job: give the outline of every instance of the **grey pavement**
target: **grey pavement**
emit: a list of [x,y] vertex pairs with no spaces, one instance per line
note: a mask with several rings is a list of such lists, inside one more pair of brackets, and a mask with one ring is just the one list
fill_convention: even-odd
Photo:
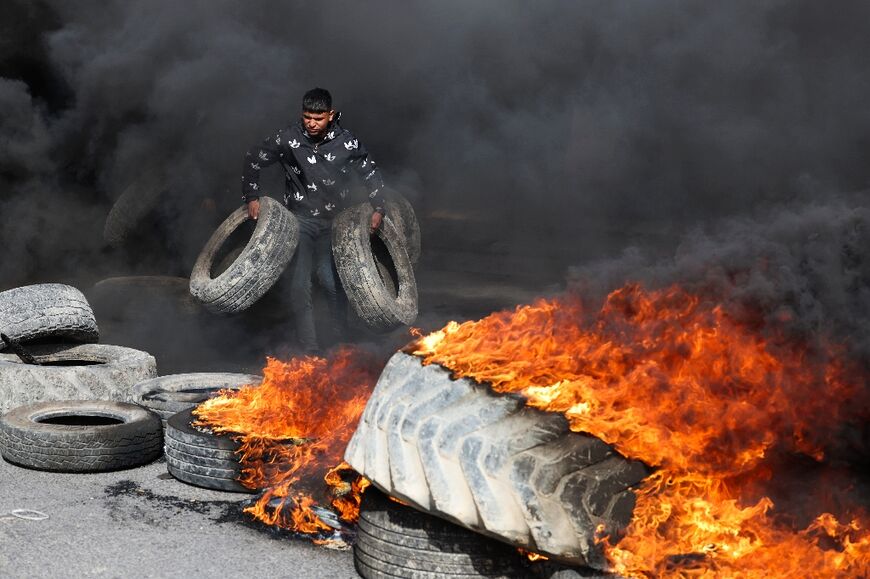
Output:
[[[104,578],[225,577],[356,578],[351,551],[338,551],[316,546],[307,541],[276,534],[242,516],[240,503],[247,495],[200,489],[173,479],[167,472],[164,460],[138,468],[108,473],[84,474],[61,474],[24,469],[0,460],[0,578],[100,577]],[[36,510],[49,516],[41,521],[19,518],[9,514],[17,510]]]

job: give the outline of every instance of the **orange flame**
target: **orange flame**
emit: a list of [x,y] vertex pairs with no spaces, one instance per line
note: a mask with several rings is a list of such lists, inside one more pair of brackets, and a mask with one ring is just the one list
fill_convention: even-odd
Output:
[[860,506],[845,510],[850,522],[841,524],[832,514],[822,513],[804,531],[793,530],[775,511],[773,500],[764,493],[774,453],[801,453],[821,461],[828,441],[849,412],[867,377],[846,364],[839,348],[829,345],[822,349],[798,345],[730,317],[721,306],[675,287],[653,293],[632,284],[610,294],[599,312],[587,313],[577,297],[548,300],[491,315],[477,322],[453,323],[416,341],[409,348],[427,364],[438,363],[457,374],[491,384],[495,391],[521,393],[534,408],[563,413],[573,429],[597,436],[627,455],[659,468],[637,491],[638,503],[625,537],[600,537],[614,570],[626,576],[831,577],[867,576],[870,545],[866,516]]
[[519,548],[517,549],[521,556],[525,556],[529,561],[533,562],[540,561],[545,561],[549,558],[545,556],[538,553],[526,550],[526,549]]
[[351,523],[357,521],[361,494],[369,483],[343,462],[342,456],[376,380],[380,365],[374,358],[357,350],[343,349],[328,359],[309,357],[284,362],[271,358],[267,360],[262,385],[247,386],[237,391],[226,391],[200,405],[194,412],[198,425],[206,426],[216,433],[227,433],[240,439],[241,483],[250,488],[264,490],[254,504],[245,508],[245,512],[264,522],[301,533],[316,535],[333,530],[312,508],[318,504],[331,504],[341,521]]

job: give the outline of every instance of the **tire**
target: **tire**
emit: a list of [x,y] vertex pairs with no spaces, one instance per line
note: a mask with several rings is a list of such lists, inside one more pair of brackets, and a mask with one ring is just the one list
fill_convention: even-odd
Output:
[[365,578],[396,577],[408,578],[475,577],[516,577],[525,575],[525,563],[513,548],[460,527],[390,500],[376,489],[368,489],[363,496],[356,542],[354,546],[354,561],[358,572]]
[[[368,204],[361,204],[347,209],[340,213],[333,223],[332,239],[334,261],[344,289],[356,313],[370,328],[380,331],[386,331],[413,323],[417,315],[417,290],[413,269],[404,246],[404,236],[390,215],[385,217],[375,237],[370,235],[370,221],[371,209]],[[382,242],[388,252],[398,284],[398,290],[394,292],[384,281],[373,253],[373,245]]]
[[102,320],[108,318],[116,320],[123,320],[130,317],[137,318],[151,317],[157,312],[164,314],[192,316],[201,312],[201,306],[189,293],[189,278],[166,276],[118,276],[104,279],[96,283],[88,294]]
[[531,571],[530,577],[537,579],[623,579],[622,576],[615,574],[589,568],[579,568],[566,566],[554,561],[537,561],[530,565]]
[[42,344],[28,349],[42,365],[24,364],[16,355],[0,353],[0,413],[15,407],[44,401],[59,400],[104,400],[131,401],[133,385],[157,375],[156,362],[153,356],[143,351],[113,345],[91,344],[71,346],[63,344]]
[[108,244],[113,247],[121,246],[135,228],[148,214],[156,206],[161,195],[165,189],[162,176],[158,173],[146,174],[127,186],[118,198],[108,213],[104,226],[103,237]]
[[132,397],[133,402],[155,412],[165,421],[174,414],[190,409],[224,389],[237,389],[246,384],[259,384],[262,380],[262,376],[246,374],[228,373],[188,373],[156,377],[134,385]]
[[0,450],[7,461],[28,468],[60,472],[97,472],[129,468],[149,463],[162,455],[162,434],[160,422],[154,415],[133,404],[110,401],[54,401],[19,407],[5,414],[0,421]]
[[406,248],[411,264],[416,266],[419,261],[421,254],[421,232],[419,223],[415,212],[412,205],[406,198],[396,191],[391,189],[386,189],[385,196],[388,201],[386,205],[387,212],[391,215],[396,212],[401,216],[402,228],[406,242]]
[[257,491],[245,487],[238,482],[240,467],[236,453],[240,444],[230,437],[211,434],[199,431],[190,425],[193,420],[192,411],[189,409],[171,416],[166,424],[165,437],[165,453],[169,473],[177,479],[192,485],[217,490],[235,492],[252,493]]
[[[77,289],[69,285],[57,284],[39,284],[14,288],[0,293],[0,331],[13,339],[24,343],[33,341],[50,339],[54,341],[70,340],[77,342],[96,342],[99,338],[99,332],[93,311],[84,295]],[[5,348],[5,344],[0,340],[0,352]]]
[[260,197],[260,213],[252,235],[244,249],[235,261],[224,271],[212,279],[213,266],[223,244],[235,230],[248,220],[246,207],[241,207],[231,214],[216,230],[200,254],[192,271],[190,282],[190,293],[212,312],[223,314],[237,313],[248,308],[263,296],[276,282],[292,258],[299,240],[299,227],[296,218],[278,202],[268,197]]
[[610,536],[616,536],[629,524],[636,499],[631,489],[650,472],[642,463],[625,459],[600,439],[571,431],[564,416],[526,407],[521,397],[494,394],[488,386],[465,378],[453,380],[449,371],[435,364],[423,366],[419,358],[399,352],[389,361],[371,396],[345,454],[345,460],[380,489],[420,509],[533,552],[549,555],[568,563],[603,568],[606,563],[594,535],[599,523]]

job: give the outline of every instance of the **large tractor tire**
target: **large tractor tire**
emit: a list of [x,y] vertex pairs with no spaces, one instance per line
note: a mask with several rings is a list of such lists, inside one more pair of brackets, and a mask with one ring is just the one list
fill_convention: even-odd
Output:
[[71,400],[107,400],[130,401],[134,384],[157,376],[156,362],[153,356],[143,351],[117,346],[98,344],[88,344],[72,346],[64,344],[42,344],[28,348],[40,365],[25,364],[16,355],[0,353],[0,413],[15,407],[44,401]]
[[406,250],[404,235],[390,215],[385,216],[381,226],[374,235],[370,232],[371,212],[370,204],[361,204],[347,209],[338,215],[333,222],[332,239],[334,261],[344,289],[353,308],[362,321],[371,328],[378,331],[386,331],[413,323],[417,315],[417,290],[413,269]]
[[222,246],[238,228],[248,221],[247,209],[244,205],[232,213],[217,229],[199,255],[190,277],[190,293],[212,312],[222,314],[233,314],[247,309],[262,297],[276,282],[291,260],[299,241],[299,226],[295,217],[277,201],[268,197],[261,197],[259,216],[251,236],[237,258],[223,271],[219,271]]
[[162,435],[160,423],[156,416],[133,404],[110,401],[54,401],[19,407],[5,414],[0,421],[0,451],[5,459],[17,465],[40,470],[63,472],[97,472],[130,468],[151,462],[162,454]]
[[545,554],[573,564],[604,568],[606,563],[595,535],[599,524],[608,535],[616,536],[629,524],[636,500],[632,490],[649,472],[643,463],[626,459],[598,438],[571,431],[564,416],[526,407],[521,397],[495,394],[487,385],[463,378],[454,381],[449,371],[435,364],[423,366],[419,358],[399,352],[389,361],[373,392],[344,456],[346,461],[379,488],[421,510],[533,552]]
[[[93,311],[84,295],[77,289],[71,286],[62,284],[37,284],[14,288],[0,293],[0,331],[11,339],[24,343],[34,341],[57,341],[68,340],[76,342],[96,342],[99,338],[99,332]],[[0,352],[4,349],[5,343],[0,340]]]

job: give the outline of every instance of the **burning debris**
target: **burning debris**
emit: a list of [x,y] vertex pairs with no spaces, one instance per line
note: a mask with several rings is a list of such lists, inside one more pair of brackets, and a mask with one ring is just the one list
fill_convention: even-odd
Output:
[[263,490],[245,512],[264,523],[314,537],[316,541],[330,541],[335,531],[357,520],[361,494],[368,483],[344,464],[341,457],[379,372],[380,362],[375,357],[356,349],[343,349],[328,359],[312,357],[299,358],[286,362],[268,358],[262,385],[226,392],[205,402],[194,411],[198,425],[239,438],[241,443],[239,451],[242,474],[240,481],[246,487]]
[[[777,475],[778,458],[798,454],[820,461],[844,422],[865,420],[866,405],[855,404],[865,397],[866,370],[845,358],[842,347],[830,342],[825,349],[814,348],[736,320],[712,299],[673,287],[657,292],[632,284],[610,294],[599,311],[588,311],[580,299],[572,297],[540,302],[463,324],[454,323],[413,343],[412,352],[457,374],[490,384],[497,392],[522,394],[533,407],[564,414],[573,430],[598,436],[626,455],[658,468],[637,490],[638,502],[625,537],[600,536],[613,568],[623,575],[640,577],[694,574],[709,576],[760,576],[772,573],[784,577],[866,575],[870,545],[867,516],[861,504],[838,504],[838,514],[817,511],[804,528],[797,527],[810,513],[780,509],[767,494]],[[804,508],[820,505],[821,497],[805,497]]]

